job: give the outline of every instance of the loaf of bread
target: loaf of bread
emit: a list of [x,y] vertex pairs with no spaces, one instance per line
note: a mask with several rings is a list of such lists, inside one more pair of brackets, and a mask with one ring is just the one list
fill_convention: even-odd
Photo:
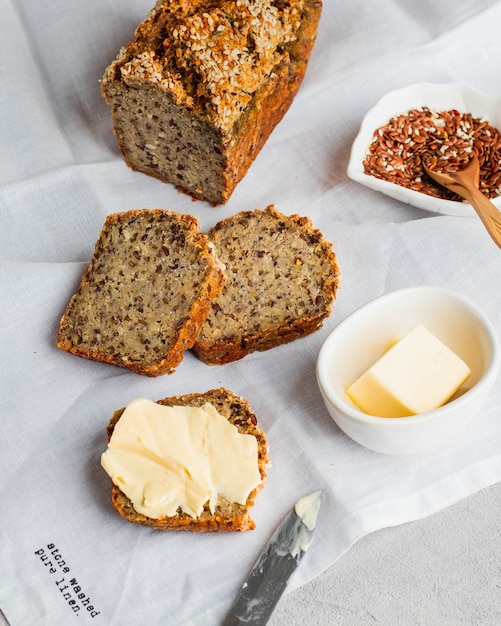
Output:
[[[264,485],[267,467],[269,463],[267,439],[257,425],[257,420],[247,401],[227,389],[217,388],[202,394],[192,394],[162,399],[157,403],[166,406],[202,406],[206,403],[212,404],[217,411],[234,425],[240,433],[252,435],[257,439],[258,466],[262,481],[249,495],[245,504],[231,503],[219,495],[215,510],[212,514],[207,503],[199,517],[195,518],[178,510],[175,516],[164,516],[154,519],[137,512],[128,497],[112,481],[112,502],[116,511],[127,521],[165,530],[212,531],[216,532],[227,531],[243,531],[255,529],[255,523],[250,515],[250,510],[253,506],[257,495]],[[116,411],[107,428],[108,440],[110,440],[114,429],[124,410],[123,408]],[[233,469],[238,472],[238,466]]]
[[303,78],[315,39],[322,3],[317,0],[159,0],[145,20],[137,29],[134,40],[121,49],[115,61],[106,69],[102,82],[102,93],[111,107],[115,133],[125,161],[131,168],[172,183],[195,198],[205,200],[214,205],[226,202],[236,185],[243,177],[270,134],[290,106]]
[[149,376],[171,373],[183,358],[184,351],[192,346],[211,307],[211,300],[219,294],[225,279],[223,268],[214,252],[213,246],[205,234],[199,232],[199,224],[197,218],[166,210],[146,209],[108,215],[95,247],[93,258],[82,278],[77,292],[71,299],[61,320],[57,341],[59,347],[78,356],[105,362]]
[[330,313],[339,283],[339,270],[332,246],[312,224],[309,218],[296,215],[284,216],[271,204],[263,211],[259,210],[243,212],[223,220],[214,226],[208,233],[215,246],[219,258],[225,264],[227,280],[219,297],[215,299],[210,312],[192,349],[200,359],[209,364],[223,364],[239,359],[256,350],[262,351],[313,332],[319,328]]

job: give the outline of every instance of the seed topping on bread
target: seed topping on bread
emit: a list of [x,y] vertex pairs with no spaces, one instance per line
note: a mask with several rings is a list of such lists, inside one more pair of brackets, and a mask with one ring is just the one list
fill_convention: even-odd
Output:
[[106,68],[101,83],[102,93],[109,105],[119,147],[127,165],[133,169],[173,184],[193,197],[216,205],[225,203],[256,157],[273,130],[288,110],[302,82],[316,37],[322,6],[321,0],[160,0],[136,30],[134,39],[121,49],[116,59]]
[[[210,3],[198,0],[193,2],[175,1],[157,3],[154,14],[139,27],[136,36],[137,41],[119,70],[124,81],[151,81],[173,91],[179,102],[204,112],[208,119],[223,130],[229,129],[263,81],[284,54],[283,46],[295,40],[300,27],[304,0],[291,0],[287,2],[278,2],[271,0],[229,0]],[[144,51],[145,41],[152,45]],[[158,10],[165,6],[165,13]]]

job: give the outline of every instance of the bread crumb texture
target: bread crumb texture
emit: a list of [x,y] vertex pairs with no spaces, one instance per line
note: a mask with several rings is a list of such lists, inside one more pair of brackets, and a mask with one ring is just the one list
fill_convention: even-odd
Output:
[[322,4],[314,0],[160,0],[136,31],[134,40],[121,49],[117,57],[106,70],[102,80],[102,93],[111,106],[115,133],[124,158],[130,167],[174,184],[195,197],[216,204],[224,203],[290,105],[304,75],[315,37]]
[[208,234],[213,241],[218,255],[226,267],[227,281],[219,297],[215,300],[194,347],[195,354],[207,363],[225,363],[238,359],[255,350],[264,350],[316,331],[330,314],[337,291],[340,273],[331,243],[327,241],[319,230],[314,229],[309,218],[296,215],[284,216],[271,204],[263,211],[259,210],[243,212],[219,222]]
[[182,359],[185,350],[191,347],[210,308],[211,299],[220,292],[224,278],[224,272],[206,235],[198,232],[199,226],[196,218],[166,210],[135,210],[108,216],[94,249],[94,256],[61,320],[57,343],[60,348],[83,357],[109,363],[151,376],[172,372]]
[[[257,495],[264,485],[269,464],[268,443],[265,434],[258,426],[258,421],[247,400],[224,388],[217,388],[200,394],[196,393],[162,399],[158,403],[167,406],[185,405],[201,407],[207,402],[213,405],[219,413],[225,417],[243,434],[248,434],[256,437],[258,450],[258,465],[261,476],[261,482],[249,495],[245,504],[232,503],[219,496],[214,515],[210,511],[208,501],[199,518],[194,518],[178,509],[176,516],[162,516],[156,519],[149,518],[137,512],[128,498],[112,482],[112,502],[116,511],[129,522],[140,524],[162,530],[184,530],[198,532],[212,532],[245,531],[254,529],[256,525],[250,514],[250,510],[254,506]],[[108,440],[110,439],[115,425],[124,411],[123,408],[116,411],[107,428]]]

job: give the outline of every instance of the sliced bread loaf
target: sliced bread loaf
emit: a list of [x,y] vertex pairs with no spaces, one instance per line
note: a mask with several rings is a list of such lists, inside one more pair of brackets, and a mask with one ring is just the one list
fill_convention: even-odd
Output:
[[302,81],[315,39],[322,6],[321,0],[290,0],[286,2],[273,0],[158,0],[154,8],[136,31],[134,40],[121,49],[117,57],[106,70],[102,80],[102,93],[111,107],[115,133],[125,161],[132,168],[174,184],[194,197],[215,204],[224,203],[242,178],[277,124],[287,111]]
[[77,292],[71,299],[61,320],[57,341],[59,347],[78,356],[105,362],[149,376],[171,373],[182,359],[185,350],[192,346],[211,307],[211,300],[220,293],[224,279],[224,271],[206,235],[199,232],[199,224],[195,217],[161,209],[146,209],[108,215],[95,247],[93,259],[82,278]]
[[217,254],[226,267],[227,281],[219,297],[215,300],[193,348],[196,355],[207,364],[224,364],[241,358],[255,350],[266,350],[317,330],[330,313],[339,283],[339,269],[332,247],[319,230],[314,229],[309,218],[296,215],[284,216],[271,204],[267,209],[243,212],[223,220],[214,226],[208,233],[216,248]]
[[[178,509],[174,516],[161,516],[155,519],[139,513],[135,510],[132,502],[120,489],[116,484],[112,482],[112,502],[115,509],[120,515],[130,522],[146,525],[157,529],[170,530],[206,531],[242,531],[254,529],[255,524],[250,515],[250,510],[254,504],[256,496],[263,486],[266,476],[266,469],[269,462],[268,455],[268,446],[264,433],[257,427],[257,420],[247,401],[227,389],[219,388],[200,394],[191,394],[158,400],[158,404],[166,406],[202,406],[208,402],[241,433],[254,436],[257,442],[257,460],[261,481],[250,493],[244,505],[229,501],[219,495],[214,512],[210,511],[208,501],[199,517],[193,517]],[[110,440],[116,425],[125,409],[116,411],[107,428],[108,440]],[[235,472],[239,470],[238,466],[233,468]]]

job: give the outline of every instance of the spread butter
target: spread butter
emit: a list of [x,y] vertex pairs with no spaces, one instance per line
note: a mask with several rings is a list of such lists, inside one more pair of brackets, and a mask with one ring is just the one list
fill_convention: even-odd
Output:
[[258,465],[257,439],[252,435],[243,434],[210,404],[206,403],[202,407],[186,406],[166,406],[144,399],[136,399],[127,406],[116,425],[106,450],[101,457],[102,465],[118,488],[131,500],[136,511],[150,518],[176,515],[180,507],[184,513],[197,518],[208,501],[211,514],[215,511],[218,495],[233,503],[245,504],[249,493],[262,481]]

